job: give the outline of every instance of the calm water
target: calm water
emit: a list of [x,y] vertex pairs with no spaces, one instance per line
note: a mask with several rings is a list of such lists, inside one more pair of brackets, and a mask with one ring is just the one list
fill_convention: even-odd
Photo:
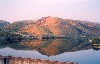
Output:
[[43,55],[37,51],[29,50],[17,50],[7,47],[3,48],[1,48],[0,51],[0,55],[5,56],[9,56],[7,55],[18,57],[32,58],[46,59],[51,60],[64,61],[70,61],[79,62],[79,64],[100,64],[100,50],[97,51],[92,49],[84,50],[73,52],[65,52],[65,53],[54,56],[49,56],[49,57],[45,55]]

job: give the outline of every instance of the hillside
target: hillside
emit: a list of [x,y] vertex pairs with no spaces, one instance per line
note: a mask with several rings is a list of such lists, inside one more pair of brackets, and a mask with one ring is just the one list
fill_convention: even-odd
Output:
[[77,20],[65,19],[54,17],[49,16],[47,17],[43,17],[37,21],[33,24],[30,24],[25,26],[21,28],[18,32],[21,33],[25,32],[31,34],[29,35],[38,36],[60,36],[73,37],[77,38],[78,37],[88,37],[86,36],[90,37],[88,36],[92,37],[90,36],[96,36],[100,35],[100,28],[99,24],[97,24],[90,22]]
[[20,30],[18,29],[20,29],[25,26],[29,24],[33,24],[35,22],[32,20],[24,20],[22,21],[16,21],[10,24],[3,27],[2,29],[6,31],[16,32]]
[[6,21],[0,20],[0,27],[2,27],[6,25],[10,24],[10,23]]
[[10,24],[8,24],[2,27],[1,32],[3,31],[6,32],[4,31],[8,32],[13,33],[19,32],[19,34],[26,34],[31,36],[40,37],[38,38],[45,37],[66,37],[67,39],[70,38],[78,39],[79,38],[85,38],[90,39],[95,37],[100,36],[100,24],[92,23],[93,22],[82,21],[78,20],[66,19],[55,17],[47,16],[49,17],[43,17],[40,19],[36,21],[30,20],[17,21]]

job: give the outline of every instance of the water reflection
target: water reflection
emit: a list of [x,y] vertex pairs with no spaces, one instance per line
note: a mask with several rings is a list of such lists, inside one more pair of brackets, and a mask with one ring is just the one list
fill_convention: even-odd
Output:
[[34,49],[40,52],[41,53],[46,55],[49,56],[61,54],[65,52],[69,52],[76,51],[80,50],[89,49],[92,47],[90,43],[89,42],[85,42],[85,40],[83,43],[83,41],[79,43],[79,42],[76,41],[70,42],[68,40],[64,39],[56,39],[52,40],[37,40],[25,42],[20,42],[20,44],[21,44],[28,47],[32,49]]
[[85,41],[80,41],[72,39],[74,40],[72,41],[65,39],[53,39],[55,40],[51,39],[53,40],[37,40],[27,41],[23,41],[19,43],[14,43],[3,46],[4,47],[10,47],[16,49],[25,50],[29,49],[27,50],[36,50],[40,52],[42,54],[49,56],[61,54],[65,52],[69,52],[76,51],[80,50],[89,49],[92,47],[90,43],[84,40]]
[[53,39],[55,40],[52,39],[50,40],[37,40],[27,41],[23,41],[19,43],[14,43],[2,46],[3,48],[6,47],[10,47],[14,49],[23,50],[36,50],[42,54],[49,56],[61,54],[65,52],[70,52],[82,50],[91,49],[92,47],[90,43],[84,40],[84,41],[79,40],[81,41],[75,40],[74,39],[71,43],[69,40],[63,39]]

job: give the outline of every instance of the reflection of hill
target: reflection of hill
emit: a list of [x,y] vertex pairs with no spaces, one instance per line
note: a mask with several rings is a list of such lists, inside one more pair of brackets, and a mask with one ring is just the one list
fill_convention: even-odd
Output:
[[4,45],[0,46],[0,48],[10,47],[11,48],[19,50],[31,50],[29,47],[22,45],[19,43],[11,43]]
[[38,50],[47,46],[53,41],[51,40],[34,40],[34,41],[22,42],[21,43],[22,45],[27,46],[30,48]]
[[64,40],[58,39],[54,39],[56,40],[38,40],[27,42],[21,42],[22,45],[30,47],[30,48],[38,50],[40,53],[50,56],[52,55],[56,55],[61,54],[65,52],[69,52],[70,50],[70,52],[75,51],[86,49],[87,49],[91,48],[91,44],[87,42],[87,40],[82,39],[84,40],[80,40],[78,41],[77,39],[77,41],[73,39],[72,43],[71,41],[70,43],[69,40],[63,39]]

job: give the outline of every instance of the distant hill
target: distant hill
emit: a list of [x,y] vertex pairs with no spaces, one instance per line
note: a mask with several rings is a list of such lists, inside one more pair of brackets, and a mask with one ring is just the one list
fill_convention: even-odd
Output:
[[33,24],[35,22],[32,20],[25,20],[21,21],[16,21],[10,24],[3,27],[2,29],[4,30],[13,31],[15,32],[20,31],[18,30],[25,26],[29,24]]
[[0,20],[0,27],[2,27],[6,25],[10,24],[10,23],[6,21]]
[[47,16],[49,17],[43,17],[34,23],[33,24],[29,24],[21,28],[18,32],[21,33],[26,32],[34,36],[64,36],[77,38],[78,37],[83,37],[92,36],[96,36],[100,35],[100,24],[98,24],[90,22],[77,20],[66,19],[55,17]]
[[92,22],[82,21],[78,20],[66,19],[55,17],[47,16],[49,17],[41,17],[43,18],[36,20],[38,21],[29,20],[17,21],[12,23],[5,26],[3,26],[2,30],[7,31],[14,32],[18,32],[24,34],[26,33],[32,36],[42,37],[45,36],[51,37],[52,36],[58,37],[77,38],[75,39],[80,38],[91,38],[91,37],[93,38],[97,36],[100,36],[100,24],[97,24]]

